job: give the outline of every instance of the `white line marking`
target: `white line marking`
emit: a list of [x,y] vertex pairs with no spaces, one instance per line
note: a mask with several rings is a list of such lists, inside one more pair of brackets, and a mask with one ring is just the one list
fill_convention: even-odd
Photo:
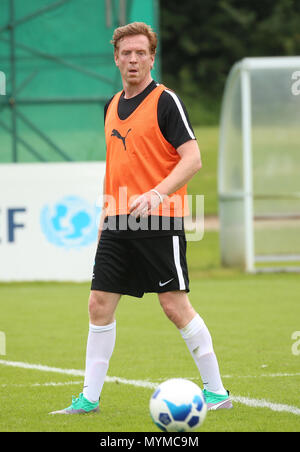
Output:
[[146,380],[130,380],[118,377],[111,377],[107,376],[105,380],[106,382],[117,383],[125,384],[140,387],[152,389],[155,389],[158,385],[158,383],[151,382]]
[[24,388],[35,387],[46,387],[50,386],[51,387],[71,385],[83,384],[83,381],[71,381],[67,382],[50,382],[42,383],[22,384],[4,384],[0,385],[1,388],[12,387]]
[[[300,416],[300,408],[293,406],[275,403],[262,399],[252,399],[247,397],[230,395],[234,402],[239,403],[256,408],[266,408],[278,412],[287,412],[295,415]],[[82,370],[56,368],[38,364],[29,364],[29,363],[0,360],[0,364],[7,366],[49,372],[58,373],[66,375],[79,376],[84,376],[84,371]],[[114,383],[118,382],[119,383],[152,389],[156,388],[158,383],[151,382],[146,380],[133,380],[117,377],[111,377],[107,376],[105,380],[107,382]],[[68,383],[60,383],[63,384],[79,384],[79,382],[70,382]],[[286,374],[270,374],[274,376],[283,376]],[[49,387],[61,384],[49,383]],[[264,376],[268,376],[265,373]],[[291,377],[291,374],[287,375]]]
[[84,371],[80,370],[70,369],[65,369],[53,367],[37,364],[31,364],[23,362],[8,361],[4,360],[0,360],[0,364],[12,367],[25,368],[23,369],[37,370],[41,371],[59,373],[67,375],[78,376],[83,376],[84,378]]
[[251,399],[246,397],[238,396],[230,396],[233,401],[239,403],[252,407],[257,408],[267,408],[273,411],[280,412],[287,412],[296,415],[300,416],[300,408],[293,406],[275,403],[270,402],[264,399]]
[[[69,369],[57,368],[39,364],[31,364],[24,362],[19,362],[4,360],[0,360],[0,364],[8,366],[41,371],[57,373],[66,374],[64,375],[80,376],[84,377],[84,370]],[[226,375],[222,375],[222,378],[235,378],[233,379],[242,378],[254,378],[267,377],[271,378],[282,377],[291,377],[300,376],[300,373],[275,373],[271,374],[251,375],[244,376]],[[146,381],[142,380],[141,382],[137,381],[140,385],[144,387],[150,387]],[[112,379],[111,382],[115,382],[117,380],[121,382],[122,378],[116,377],[107,377],[108,379]],[[126,380],[123,382],[131,381],[135,381],[137,380]],[[192,379],[195,377],[191,377],[188,379]],[[165,377],[166,380],[169,377]],[[131,384],[130,382],[126,384]]]
[[[296,377],[300,376],[300,373],[272,373],[274,374],[270,374],[250,375],[231,375],[225,374],[221,375],[222,379],[249,379],[270,378],[291,377]],[[199,378],[194,376],[188,377],[188,376],[184,378],[191,380],[195,380],[195,382],[199,381]],[[165,380],[169,377],[165,376],[167,377],[162,377],[156,380],[160,382]]]
[[[84,377],[85,372],[83,370],[69,369],[65,369],[38,364],[31,364],[23,362],[16,362],[12,361],[0,360],[0,364],[5,365],[11,367],[16,367],[26,369],[34,370],[64,374],[65,375],[80,376]],[[114,383],[116,382],[124,384],[133,385],[139,387],[143,387],[152,389],[156,389],[157,383],[154,383],[143,380],[130,380],[119,377],[111,377],[107,376],[105,380],[106,382],[110,382]]]
[[266,377],[269,378],[288,377],[293,377],[300,376],[300,373],[274,373],[270,374],[261,374],[256,376],[254,375],[237,376],[231,375],[222,375],[222,378],[230,378],[234,379],[243,378],[262,378]]

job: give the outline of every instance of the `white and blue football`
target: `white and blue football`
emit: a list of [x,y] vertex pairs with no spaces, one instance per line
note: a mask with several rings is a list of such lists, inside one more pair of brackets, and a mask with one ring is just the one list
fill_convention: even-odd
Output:
[[150,413],[153,421],[161,430],[169,432],[187,432],[192,431],[201,426],[205,419],[207,411],[207,406],[201,388],[196,384],[190,380],[179,378],[174,378],[165,381],[158,386],[152,395],[150,401]]

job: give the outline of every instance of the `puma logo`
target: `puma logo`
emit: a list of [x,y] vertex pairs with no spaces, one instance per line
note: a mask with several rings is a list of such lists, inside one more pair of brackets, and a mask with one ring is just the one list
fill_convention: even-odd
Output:
[[128,133],[132,130],[130,129],[129,128],[126,134],[124,138],[121,134],[120,134],[118,130],[114,129],[113,128],[111,136],[113,136],[117,137],[117,138],[122,140],[124,146],[124,150],[126,150],[126,140]]

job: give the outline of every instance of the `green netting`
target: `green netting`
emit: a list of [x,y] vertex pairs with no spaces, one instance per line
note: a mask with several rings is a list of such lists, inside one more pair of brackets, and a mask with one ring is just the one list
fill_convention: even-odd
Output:
[[[158,31],[157,0],[70,0],[0,0],[0,70],[6,74],[6,96],[0,96],[0,162],[71,161],[103,160],[105,156],[105,149],[103,125],[103,108],[108,99],[121,87],[119,72],[114,63],[112,46],[110,42],[113,31],[117,26],[134,21],[146,21]],[[152,75],[156,80],[160,80],[159,51]]]

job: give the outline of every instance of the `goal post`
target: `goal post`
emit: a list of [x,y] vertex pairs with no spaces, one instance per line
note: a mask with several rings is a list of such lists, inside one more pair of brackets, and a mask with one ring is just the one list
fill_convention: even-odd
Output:
[[218,177],[221,259],[224,266],[240,266],[248,272],[267,271],[300,270],[300,85],[300,57],[269,57],[267,58],[245,58],[234,65],[227,78],[223,98],[220,122]]

